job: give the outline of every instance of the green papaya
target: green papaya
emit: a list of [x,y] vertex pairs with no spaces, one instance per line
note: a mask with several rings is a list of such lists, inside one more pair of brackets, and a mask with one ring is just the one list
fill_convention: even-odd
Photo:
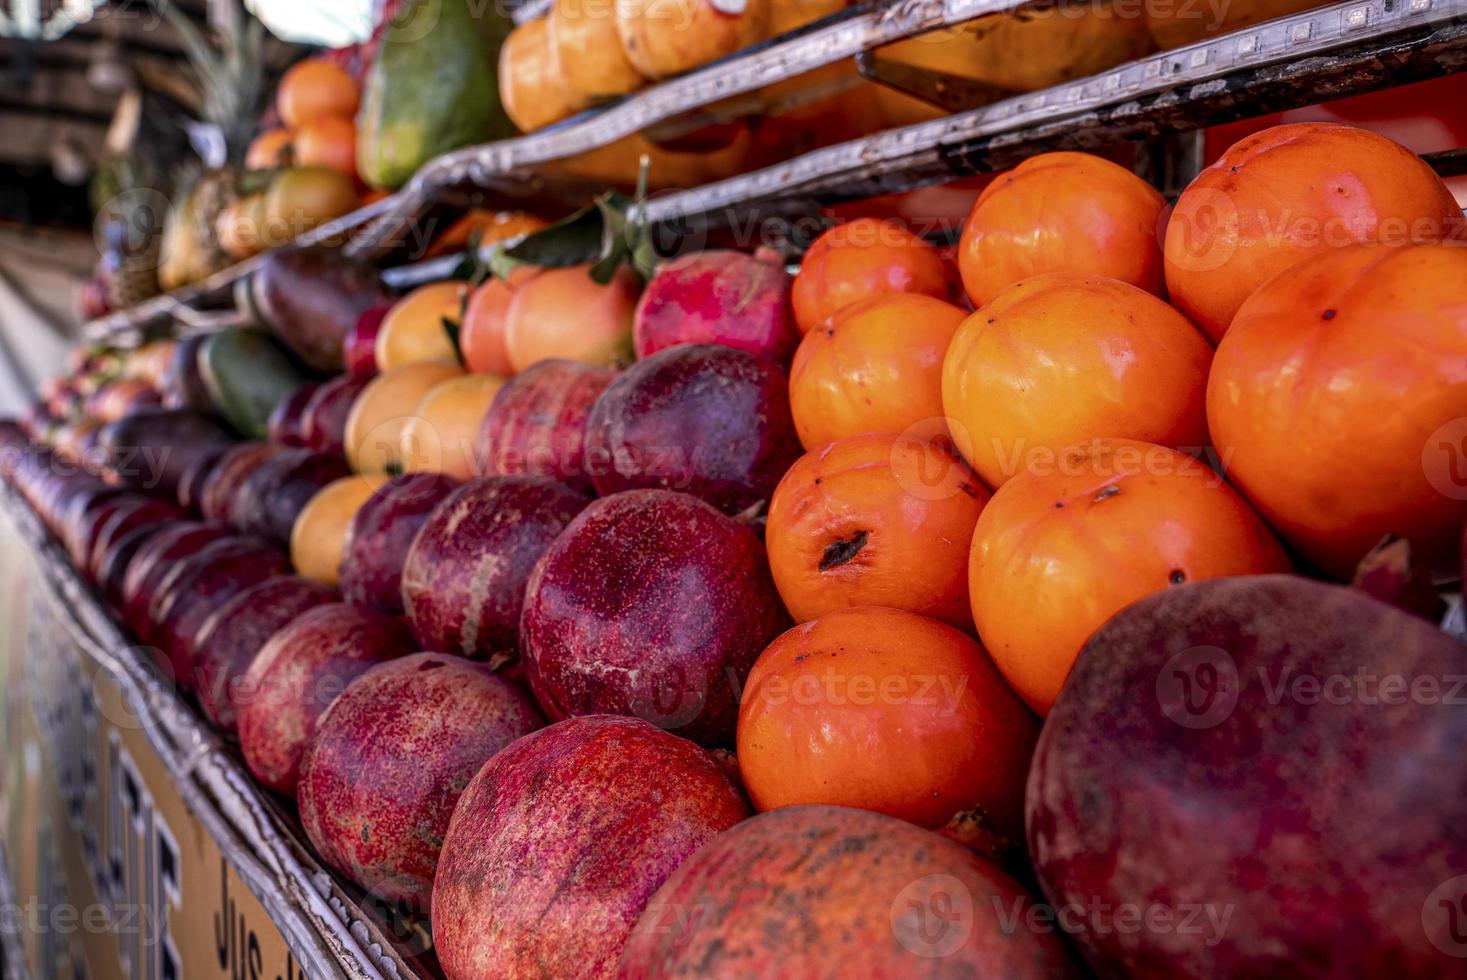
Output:
[[475,4],[483,10],[475,16],[468,0],[407,0],[393,17],[383,35],[377,58],[367,80],[357,120],[358,172],[368,184],[382,189],[398,189],[428,160],[450,150],[512,136],[517,131],[504,112],[498,91],[497,72],[499,49],[513,24],[497,4]]
[[277,404],[310,378],[267,332],[256,329],[231,329],[219,332],[209,337],[198,351],[198,362],[204,383],[216,410],[236,431],[246,438],[263,439],[267,437],[269,419]]

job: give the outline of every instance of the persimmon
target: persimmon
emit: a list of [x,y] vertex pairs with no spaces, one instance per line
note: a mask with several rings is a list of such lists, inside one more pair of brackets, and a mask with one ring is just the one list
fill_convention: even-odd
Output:
[[1236,311],[1254,289],[1289,267],[1320,251],[1361,243],[1395,246],[1433,242],[1457,232],[1462,212],[1443,182],[1420,157],[1385,136],[1351,126],[1312,122],[1276,126],[1240,140],[1194,180],[1179,197],[1165,235],[1165,278],[1172,302],[1216,342],[1224,336]]
[[979,516],[972,542],[969,572],[970,600],[979,636],[1013,689],[1040,715],[1047,715],[1080,650],[1092,632],[1124,606],[1169,586],[1217,577],[1289,571],[1290,566],[1279,543],[1250,506],[1215,471],[1190,456],[1165,447],[1127,439],[1098,439],[1060,451],[1049,466],[1034,466],[1000,486]]
[[885,813],[925,827],[942,827],[954,814],[978,808],[990,830],[1010,840],[1021,836],[1024,783],[1039,725],[1004,682],[978,641],[952,627],[903,610],[869,606],[836,611],[785,632],[762,653],[748,676],[739,714],[736,753],[746,789],[757,811],[804,803],[838,804]]
[[1163,288],[1160,227],[1166,204],[1160,193],[1128,170],[1101,157],[1079,152],[1059,152],[1036,155],[996,179],[982,191],[966,220],[959,245],[958,265],[966,293],[975,306],[985,305],[1006,288],[1030,276],[1052,272],[1066,272],[1115,278],[1159,296]]
[[458,354],[447,321],[457,325],[462,320],[468,285],[458,281],[443,281],[420,286],[396,302],[385,316],[375,340],[375,355],[379,370],[388,370],[419,361],[457,362]]
[[564,358],[598,366],[608,366],[631,360],[633,318],[640,287],[638,279],[626,266],[620,267],[609,281],[602,285],[591,278],[589,265],[545,269],[519,286],[505,316],[504,341],[511,365],[517,373],[539,361],[552,358]]
[[804,622],[835,610],[860,605],[878,605],[910,610],[969,630],[973,628],[966,587],[969,544],[975,523],[989,496],[957,455],[931,440],[905,435],[865,434],[833,442],[800,458],[784,476],[771,498],[765,535],[771,571],[783,602],[796,622]]
[[253,140],[247,150],[244,165],[246,170],[269,170],[291,165],[293,161],[293,135],[289,129],[276,128],[264,131]]
[[389,479],[385,473],[351,475],[334,481],[321,488],[300,512],[293,525],[289,542],[291,562],[299,576],[330,586],[337,586],[340,581],[340,568],[347,534],[357,511]]
[[295,134],[293,144],[294,161],[297,165],[326,167],[354,177],[357,177],[356,154],[356,129],[352,120],[333,116],[322,116],[305,123]]
[[464,251],[476,234],[479,246],[484,247],[532,233],[547,227],[547,222],[537,216],[521,211],[496,211],[472,207],[434,239],[422,256],[427,259]]
[[550,74],[558,77],[561,83],[557,95],[564,102],[556,108],[575,112],[606,100],[630,93],[645,84],[646,80],[631,63],[620,44],[613,0],[554,0],[547,17],[546,41],[550,57]]
[[360,96],[359,87],[350,74],[340,66],[319,58],[311,58],[299,62],[286,71],[278,86],[276,105],[281,118],[288,128],[297,129],[322,116],[330,116],[346,119],[355,118]]
[[877,296],[848,306],[803,336],[791,366],[790,388],[791,408],[801,443],[809,450],[846,436],[875,432],[901,432],[925,420],[943,416],[941,384],[943,360],[949,344],[967,315],[961,308],[922,294],[896,293]]
[[424,396],[438,384],[463,373],[458,365],[444,361],[420,361],[382,372],[370,381],[355,398],[348,415],[343,442],[346,458],[356,473],[383,472],[400,469],[403,462],[401,452],[403,430],[411,419]]
[[885,293],[916,293],[951,301],[954,292],[951,272],[938,249],[894,220],[859,218],[832,228],[821,234],[806,252],[792,288],[792,303],[798,328],[805,334],[850,304]]
[[618,0],[614,5],[617,30],[624,53],[636,70],[647,79],[659,80],[687,72],[765,39],[769,28],[771,0],[746,0],[736,7],[726,4],[721,6],[708,0]]
[[561,75],[556,69],[550,44],[548,19],[542,17],[529,20],[515,27],[504,41],[498,63],[498,81],[500,97],[506,114],[519,130],[528,133],[570,116],[579,108],[572,104]]
[[495,375],[476,373],[450,378],[437,385],[426,394],[403,429],[401,455],[404,472],[440,472],[462,481],[477,475],[474,459],[474,449],[484,417],[505,379]]
[[1064,447],[1097,437],[1131,438],[1199,452],[1208,443],[1204,395],[1213,348],[1183,316],[1152,294],[1114,279],[1052,272],[1010,286],[963,323],[948,350],[942,373],[943,403],[955,445],[989,486],[998,487],[1037,457],[1050,460]]
[[460,339],[461,350],[465,364],[471,371],[503,376],[515,374],[515,368],[509,357],[505,335],[510,305],[518,288],[539,272],[536,267],[522,266],[513,270],[506,280],[492,276],[471,293],[465,310]]
[[1328,251],[1293,267],[1264,285],[1243,304],[1218,350],[1208,387],[1208,414],[1214,441],[1230,476],[1287,541],[1324,571],[1347,580],[1361,558],[1388,532],[1407,538],[1424,566],[1443,573],[1454,569],[1454,550],[1467,510],[1467,373],[1467,251],[1440,244],[1388,249],[1364,246]]

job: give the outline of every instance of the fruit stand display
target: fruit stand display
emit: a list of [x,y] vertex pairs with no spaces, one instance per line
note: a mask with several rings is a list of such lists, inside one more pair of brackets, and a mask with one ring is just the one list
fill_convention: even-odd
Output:
[[1195,20],[1179,5],[720,1],[526,4],[510,18],[453,0],[403,0],[359,52],[302,62],[283,79],[276,104],[202,235],[232,257],[166,294],[90,322],[90,340],[24,419],[0,422],[0,589],[10,905],[99,911],[98,929],[5,924],[6,952],[37,975],[449,977],[1466,975],[1461,573],[1467,506],[1467,318],[1460,135],[1413,149],[1345,119],[1365,92],[1451,99],[1467,50],[1462,0],[1234,3]]

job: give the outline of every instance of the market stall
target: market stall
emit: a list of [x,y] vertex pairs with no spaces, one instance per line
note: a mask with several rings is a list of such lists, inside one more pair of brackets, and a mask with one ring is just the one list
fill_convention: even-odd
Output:
[[[12,976],[300,977],[697,976],[1466,976],[1467,857],[1458,744],[1467,399],[1463,199],[1467,1],[1187,4],[719,0],[525,3],[508,14],[455,0],[389,2],[368,42],[294,62],[248,114],[206,98],[218,150],[161,204],[136,185],[105,203],[114,267],[156,286],[90,319],[65,368],[16,421],[0,421],[0,634],[5,966]],[[219,16],[191,42],[205,92],[238,74],[250,27]]]

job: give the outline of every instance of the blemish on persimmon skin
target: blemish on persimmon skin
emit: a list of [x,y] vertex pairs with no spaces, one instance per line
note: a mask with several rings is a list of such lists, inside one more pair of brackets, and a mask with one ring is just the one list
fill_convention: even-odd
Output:
[[1168,578],[1169,584],[1174,585],[1181,585],[1187,581],[1185,571],[1179,568],[1172,570]]
[[1321,316],[1323,320],[1328,321],[1332,320],[1337,316],[1337,311],[1333,309],[1326,309]]
[[861,530],[850,538],[833,541],[825,548],[818,566],[819,570],[823,572],[845,564],[854,559],[865,546],[869,538],[869,531]]
[[1103,488],[1093,496],[1092,501],[1098,503],[1120,494],[1121,490],[1119,486],[1113,484]]

